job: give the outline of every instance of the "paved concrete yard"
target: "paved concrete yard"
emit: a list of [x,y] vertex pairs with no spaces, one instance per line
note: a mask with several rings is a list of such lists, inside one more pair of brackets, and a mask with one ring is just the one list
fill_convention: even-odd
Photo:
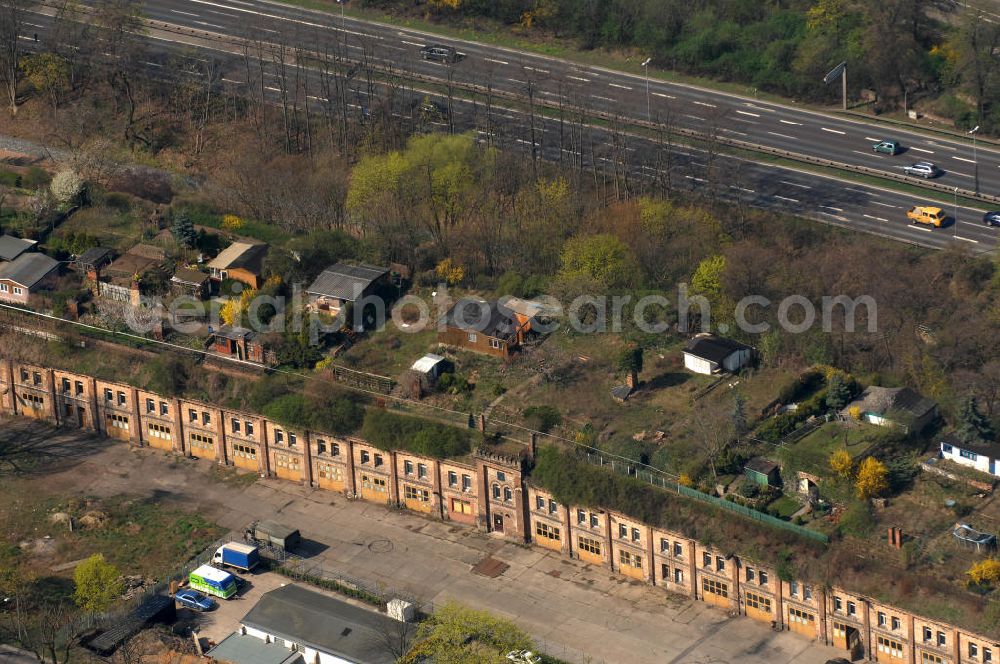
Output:
[[[179,459],[158,451],[130,451],[123,445],[111,445],[82,458],[76,467],[39,478],[53,489],[102,496],[126,492],[196,509],[222,525],[237,530],[255,518],[275,517],[300,529],[304,538],[320,543],[316,556],[324,566],[402,590],[426,602],[440,603],[450,598],[509,617],[533,635],[549,654],[574,662],[684,664],[821,664],[840,653],[787,632],[776,632],[746,618],[730,618],[719,610],[625,580],[606,571],[538,549],[505,542],[485,534],[331,494],[276,480],[261,480],[248,487],[212,479],[210,462]],[[510,566],[499,578],[491,579],[470,572],[470,567],[488,554]]]

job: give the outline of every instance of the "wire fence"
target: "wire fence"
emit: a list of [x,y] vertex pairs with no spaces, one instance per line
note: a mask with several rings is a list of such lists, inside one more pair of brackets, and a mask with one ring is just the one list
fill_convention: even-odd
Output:
[[603,455],[593,452],[588,452],[580,457],[585,458],[590,464],[608,468],[617,473],[638,479],[654,486],[716,507],[795,534],[825,544],[829,542],[828,536],[823,534],[725,499],[710,495],[683,485],[672,477],[652,467],[612,458],[607,460]]

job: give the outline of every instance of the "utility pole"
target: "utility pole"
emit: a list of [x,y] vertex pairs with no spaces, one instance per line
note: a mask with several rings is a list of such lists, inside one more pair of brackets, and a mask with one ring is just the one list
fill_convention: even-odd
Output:
[[651,61],[651,57],[645,60],[641,65],[644,69],[645,75],[646,103],[647,109],[647,122],[651,122],[650,90],[649,81],[648,67]]
[[842,111],[848,111],[847,98],[847,78],[846,65],[845,63],[841,77],[842,81]]

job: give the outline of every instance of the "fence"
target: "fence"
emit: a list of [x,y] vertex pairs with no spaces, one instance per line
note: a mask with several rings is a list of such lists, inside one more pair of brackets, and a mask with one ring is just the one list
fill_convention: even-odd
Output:
[[600,454],[588,452],[584,455],[589,464],[610,467],[613,472],[636,478],[652,485],[678,494],[737,514],[824,544],[828,543],[829,539],[825,534],[817,532],[727,500],[706,494],[682,485],[665,473],[649,466],[613,459],[606,459]]

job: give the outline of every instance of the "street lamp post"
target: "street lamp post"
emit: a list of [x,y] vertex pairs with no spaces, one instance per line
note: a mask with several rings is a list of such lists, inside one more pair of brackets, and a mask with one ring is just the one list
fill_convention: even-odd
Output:
[[980,126],[978,125],[968,132],[973,136],[973,145],[974,179],[974,190],[978,195],[979,191],[978,163],[977,152],[977,136]]
[[650,90],[649,81],[648,67],[651,61],[651,57],[645,60],[642,64],[645,74],[646,101],[647,111],[647,121],[651,122]]
[[957,199],[959,188],[956,186],[954,189],[954,206],[953,229],[953,237],[957,239],[957,226],[958,222],[957,209]]

